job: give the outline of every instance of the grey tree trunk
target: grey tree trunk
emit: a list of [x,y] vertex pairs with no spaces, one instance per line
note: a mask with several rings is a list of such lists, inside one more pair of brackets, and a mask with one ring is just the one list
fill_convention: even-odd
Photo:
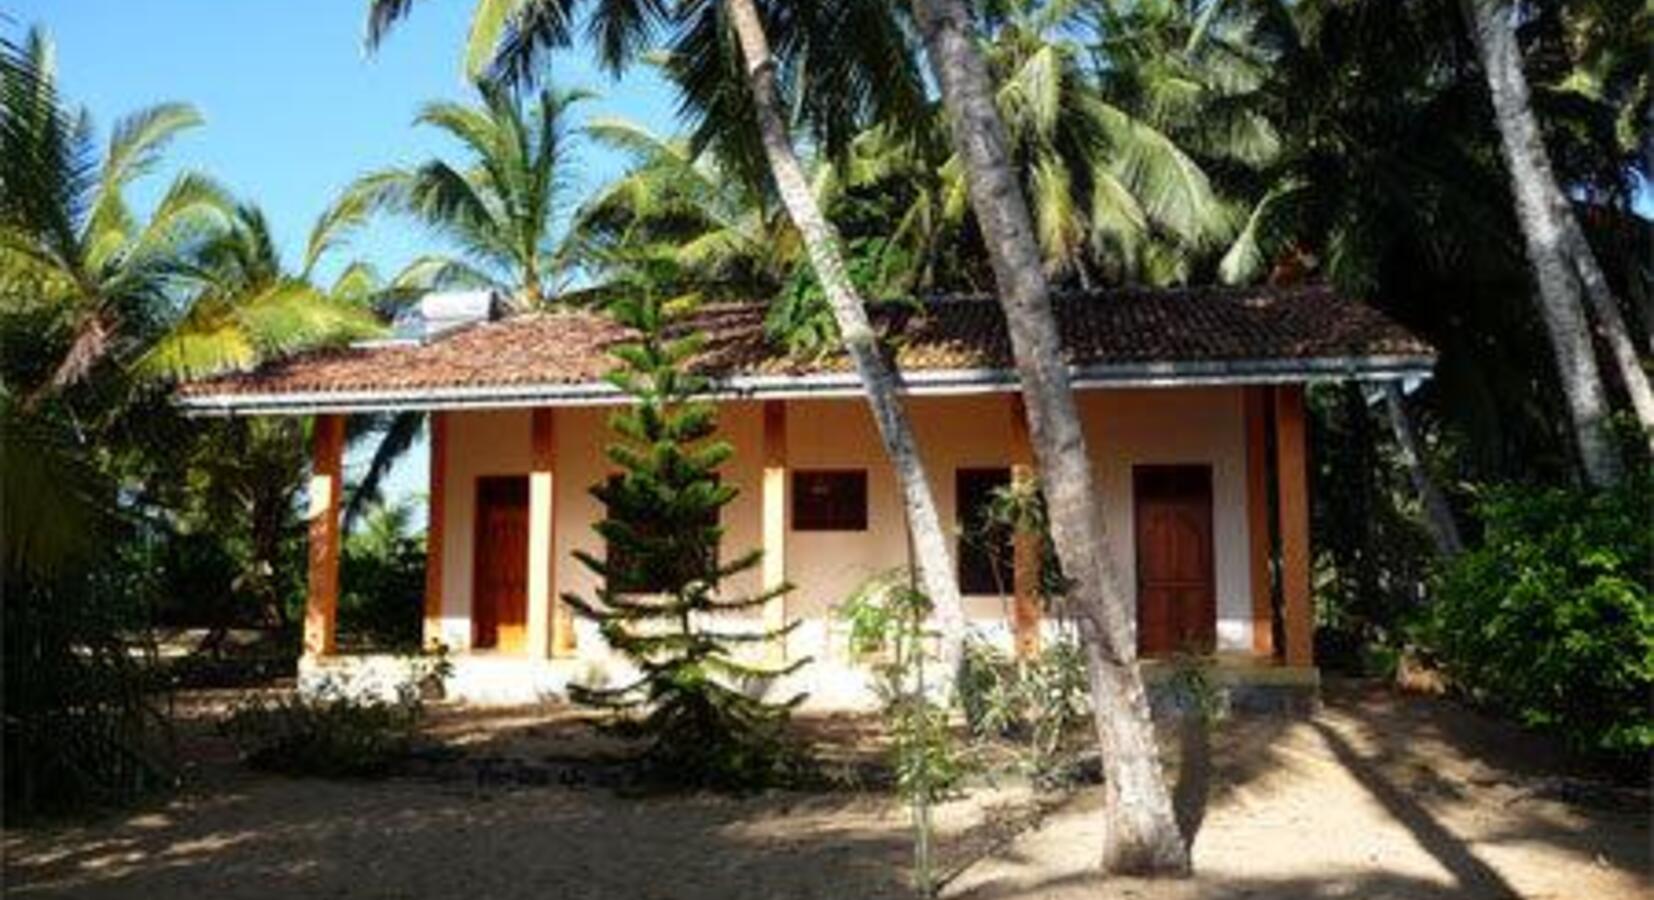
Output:
[[1426,467],[1419,449],[1415,428],[1406,410],[1401,390],[1393,380],[1384,384],[1385,402],[1392,430],[1404,463],[1424,511],[1426,524],[1439,553],[1444,558],[1454,557],[1463,552],[1462,538],[1450,506]]
[[1031,438],[1046,495],[1052,539],[1064,573],[1075,582],[1070,593],[1087,650],[1096,723],[1105,776],[1105,834],[1102,859],[1104,870],[1123,873],[1187,873],[1189,851],[1179,830],[1161,766],[1146,695],[1137,665],[1134,605],[1127,600],[1112,561],[1086,443],[1074,399],[1029,211],[1010,161],[990,75],[977,48],[969,8],[960,0],[913,0],[919,27],[950,118],[954,145],[965,163],[970,197],[989,252],[1024,395]]
[[765,153],[782,201],[804,241],[813,269],[822,285],[846,349],[866,389],[869,405],[901,488],[915,565],[921,586],[933,603],[942,635],[942,663],[950,676],[956,675],[964,657],[965,617],[951,552],[913,430],[899,393],[897,375],[881,352],[861,297],[846,273],[836,230],[822,213],[794,148],[782,113],[774,82],[775,64],[763,25],[753,0],[725,0],[743,54]]
[[1596,318],[1598,332],[1609,346],[1620,378],[1651,451],[1654,452],[1654,393],[1617,300],[1613,295],[1596,257],[1566,200],[1553,183],[1551,187],[1558,195],[1554,203],[1563,209],[1566,247]]
[[1460,0],[1477,47],[1488,86],[1528,258],[1534,273],[1539,309],[1550,340],[1573,431],[1587,480],[1598,487],[1618,482],[1623,470],[1609,428],[1609,405],[1593,350],[1576,270],[1571,261],[1566,221],[1573,216],[1556,184],[1531,105],[1509,8],[1499,0]]

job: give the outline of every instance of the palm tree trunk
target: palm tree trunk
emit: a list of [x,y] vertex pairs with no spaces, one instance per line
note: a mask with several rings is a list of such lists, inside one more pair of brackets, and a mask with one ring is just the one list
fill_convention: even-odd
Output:
[[1440,555],[1445,558],[1457,557],[1463,550],[1462,538],[1450,506],[1426,467],[1419,449],[1416,432],[1405,407],[1401,389],[1392,381],[1384,384],[1386,406],[1392,430],[1403,461],[1423,507],[1427,527]]
[[1558,193],[1557,202],[1565,212],[1563,222],[1566,247],[1595,314],[1598,332],[1609,346],[1621,381],[1652,452],[1654,452],[1654,389],[1642,364],[1617,300],[1613,295],[1596,257],[1565,198]]
[[867,399],[902,492],[915,569],[921,585],[936,610],[941,632],[944,670],[955,675],[964,658],[965,616],[953,562],[932,490],[906,410],[899,395],[897,374],[882,354],[861,297],[847,275],[836,230],[822,213],[791,142],[775,87],[775,65],[762,22],[753,0],[727,0],[727,9],[742,50],[766,156],[781,199],[803,239],[814,270],[823,287],[843,341],[867,393]]
[[1509,12],[1499,0],[1460,0],[1484,69],[1529,262],[1534,271],[1539,309],[1550,340],[1586,479],[1596,487],[1617,483],[1623,470],[1608,426],[1609,405],[1593,350],[1576,271],[1572,263],[1565,223],[1573,215],[1556,184],[1531,105]]
[[1087,650],[1096,723],[1105,773],[1106,823],[1102,865],[1108,872],[1181,873],[1188,870],[1189,857],[1163,776],[1144,687],[1136,663],[1136,624],[1112,561],[1085,439],[1061,351],[1059,334],[1027,205],[1007,155],[1004,129],[995,105],[992,80],[975,45],[969,8],[960,0],[913,0],[922,35],[951,120],[954,145],[965,161],[971,201],[987,244],[1023,390],[1031,436],[1045,491],[1053,542],[1064,573],[1075,581],[1069,595],[1076,603]]

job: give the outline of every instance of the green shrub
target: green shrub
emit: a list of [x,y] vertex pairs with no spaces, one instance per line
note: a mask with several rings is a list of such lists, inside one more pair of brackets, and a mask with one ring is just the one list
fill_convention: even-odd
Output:
[[971,642],[968,646],[957,696],[973,736],[978,739],[1007,739],[1016,743],[1020,751],[1019,767],[1038,783],[1052,786],[1072,779],[1077,773],[1077,754],[1071,752],[1073,739],[1091,715],[1086,662],[1082,648],[1074,639],[1060,638],[1049,643],[1036,657],[1020,661],[983,642]]
[[340,634],[368,649],[400,651],[419,650],[422,629],[421,606],[424,589],[426,554],[424,536],[412,533],[413,504],[406,502],[370,506],[359,527],[346,537],[341,555],[341,583],[343,590],[338,609]]
[[412,680],[399,688],[393,700],[351,696],[334,683],[325,683],[309,694],[292,694],[277,698],[254,696],[240,703],[220,726],[222,732],[234,741],[246,761],[255,768],[297,775],[362,778],[389,775],[410,755],[423,711],[416,683]]
[[1654,683],[1654,619],[1650,567],[1654,560],[1653,491],[1649,480],[1640,478],[1614,490],[1590,493],[1575,490],[1506,488],[1488,493],[1477,508],[1485,532],[1481,545],[1444,567],[1422,636],[1459,688],[1478,701],[1513,716],[1528,726],[1559,734],[1577,749],[1633,758],[1654,748],[1654,716],[1649,705]]
[[164,679],[140,640],[128,638],[141,624],[141,613],[126,596],[102,589],[112,580],[106,566],[96,565],[93,570],[40,578],[9,572],[0,588],[0,685],[3,689],[0,758],[3,763],[3,819],[8,823],[42,815],[57,815],[124,803],[177,782]]

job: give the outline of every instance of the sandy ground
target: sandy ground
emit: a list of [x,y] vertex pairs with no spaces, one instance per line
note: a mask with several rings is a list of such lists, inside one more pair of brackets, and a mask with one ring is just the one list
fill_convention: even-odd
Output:
[[[8,831],[3,835],[5,894],[26,897],[612,898],[903,897],[911,851],[904,812],[888,796],[874,792],[717,797],[634,798],[561,776],[555,761],[603,752],[564,712],[438,714],[430,730],[485,765],[465,775],[355,783],[289,779],[245,772],[208,740],[193,748],[199,764],[186,791],[150,808],[88,823]],[[1015,787],[981,788],[939,809],[941,865],[950,897],[1229,898],[1647,897],[1651,894],[1648,796],[1571,777],[1562,759],[1524,735],[1443,702],[1335,688],[1323,712],[1310,720],[1237,719],[1220,725],[1208,749],[1195,733],[1170,734],[1181,808],[1196,833],[1194,879],[1151,882],[1099,878],[1091,871],[1101,838],[1095,787],[1061,798],[1039,798]],[[866,750],[866,723],[842,720],[817,725],[851,756]]]

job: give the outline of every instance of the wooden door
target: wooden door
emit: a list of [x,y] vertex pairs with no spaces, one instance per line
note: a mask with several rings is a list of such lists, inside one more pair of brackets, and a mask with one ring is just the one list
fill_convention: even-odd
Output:
[[1140,654],[1157,655],[1181,651],[1205,653],[1214,650],[1216,631],[1215,582],[1212,537],[1212,483],[1210,466],[1201,465],[1134,466],[1138,647]]
[[525,651],[527,630],[528,481],[526,475],[478,478],[473,563],[473,647],[519,653]]

